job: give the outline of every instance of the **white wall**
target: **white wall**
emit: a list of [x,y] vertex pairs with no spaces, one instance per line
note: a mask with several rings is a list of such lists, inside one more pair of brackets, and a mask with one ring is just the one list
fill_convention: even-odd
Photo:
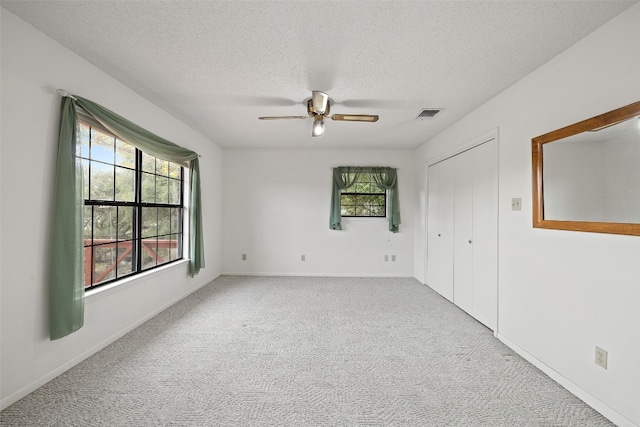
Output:
[[[223,272],[231,274],[374,276],[413,276],[413,210],[414,178],[413,151],[365,151],[304,149],[294,150],[225,149],[223,213]],[[329,214],[332,180],[332,167],[345,165],[368,166],[389,166],[398,168],[399,192],[402,222],[399,233],[391,233],[385,218],[343,218],[343,231],[329,230]],[[384,255],[396,255],[396,262],[384,262]],[[247,254],[247,261],[242,261],[241,254]],[[300,262],[303,254],[307,257],[305,262]]]
[[[619,425],[640,425],[640,262],[640,237],[538,229],[532,229],[531,196],[531,138],[640,100],[640,3],[555,58],[421,147],[416,156],[418,195],[416,227],[416,277],[424,281],[425,209],[425,162],[495,127],[499,127],[499,338],[523,354],[557,380]],[[609,352],[609,367],[606,371],[594,364],[594,351],[596,344]],[[523,197],[523,211],[511,211],[511,197]]]
[[[1,142],[1,340],[0,393],[2,409],[112,341],[169,305],[219,276],[221,269],[221,210],[222,150],[216,145],[5,10],[0,7],[2,55],[1,96],[2,119]],[[104,105],[153,132],[201,154],[201,158],[206,266],[195,279],[188,278],[186,262],[171,266],[139,277],[122,286],[87,297],[85,309],[85,325],[81,330],[65,338],[53,342],[48,339],[46,271],[56,151],[60,98],[55,92],[55,88],[62,88]]]

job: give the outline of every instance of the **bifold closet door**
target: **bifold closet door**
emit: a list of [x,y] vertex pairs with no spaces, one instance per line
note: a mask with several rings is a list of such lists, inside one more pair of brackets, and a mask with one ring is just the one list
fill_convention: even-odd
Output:
[[494,331],[497,325],[497,273],[498,205],[498,183],[497,140],[491,140],[462,153],[454,157],[455,173],[454,228],[455,232],[454,253],[454,303],[468,313]]
[[454,247],[454,303],[468,313],[472,315],[473,307],[474,291],[473,287],[474,283],[473,270],[474,257],[473,236],[474,231],[473,222],[474,206],[473,201],[475,158],[473,149],[461,153],[452,158],[454,165]]
[[495,332],[497,325],[498,273],[498,155],[497,140],[494,139],[472,149],[474,160],[473,198],[473,260],[472,268],[473,284],[473,308],[470,314]]
[[428,191],[427,238],[427,284],[438,293],[452,302],[454,289],[453,274],[454,216],[454,163],[446,160],[428,167]]

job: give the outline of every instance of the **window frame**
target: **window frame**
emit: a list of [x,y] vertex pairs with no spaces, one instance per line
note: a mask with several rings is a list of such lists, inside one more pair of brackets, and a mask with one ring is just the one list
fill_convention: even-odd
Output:
[[[83,188],[83,230],[85,230],[87,208],[91,209],[91,225],[89,238],[83,231],[83,266],[85,273],[83,287],[85,292],[148,272],[154,269],[185,260],[185,207],[184,203],[185,187],[185,167],[177,163],[163,160],[148,154],[114,135],[95,121],[82,115],[78,122],[78,149],[75,154],[77,161],[82,162]],[[91,188],[91,168],[94,163],[99,163],[113,168],[113,183],[112,200],[92,199]],[[94,224],[96,207],[116,207],[116,233],[108,238],[109,242],[96,243],[96,229]],[[113,138],[113,162],[108,162],[92,158],[92,130]],[[158,177],[167,179],[167,202],[143,201],[143,178],[145,174],[153,176],[154,186],[154,200],[157,195]],[[133,190],[133,201],[117,200],[117,173],[118,167],[134,171]],[[112,273],[114,277],[94,283],[96,272],[95,264],[96,248],[115,249],[115,260],[102,273],[108,276]],[[131,235],[126,238],[121,238],[120,231],[119,213],[121,208],[132,208]],[[119,164],[117,160],[118,140],[130,146],[134,154],[134,167]],[[147,235],[143,234],[145,209],[156,209],[155,233]],[[169,233],[160,234],[159,213],[158,209],[168,209]],[[131,253],[131,271],[119,274],[120,257]],[[169,237],[168,251],[170,260],[165,261],[160,253],[159,240],[164,236]],[[82,134],[81,130],[84,125],[89,131],[89,150],[85,155],[82,151]],[[171,203],[171,182],[179,182],[178,203]],[[143,155],[153,159],[153,172],[145,171],[143,164]],[[166,175],[158,173],[158,161],[166,162],[167,170]],[[155,265],[144,265],[145,251],[154,259]],[[172,165],[179,168],[179,177],[171,176]],[[177,230],[172,230],[174,210],[177,210],[176,218]],[[174,239],[177,253],[176,258],[171,259]],[[155,240],[155,249],[144,243],[149,240]],[[84,163],[88,164],[85,183]],[[125,255],[119,253],[120,248],[125,249]]]
[[[341,218],[387,218],[387,203],[388,205],[387,191],[376,186],[371,172],[359,172],[360,177],[365,176],[369,177],[364,183],[370,186],[372,185],[381,191],[377,192],[351,191],[348,190],[357,188],[358,184],[364,184],[361,181],[355,182],[352,186],[340,191],[340,202]],[[362,197],[367,197],[371,198],[379,196],[383,197],[383,204],[375,204],[375,206],[380,206],[384,209],[382,215],[358,215],[357,213],[358,207],[364,207],[365,203],[359,204],[347,205],[353,207],[356,214],[352,215],[347,215],[343,214],[343,201],[345,196],[351,196],[355,198]]]

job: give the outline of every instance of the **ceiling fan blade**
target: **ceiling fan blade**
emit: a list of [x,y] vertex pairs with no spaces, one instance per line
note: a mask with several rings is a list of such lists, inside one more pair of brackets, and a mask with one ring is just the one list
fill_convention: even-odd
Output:
[[379,117],[378,115],[370,115],[348,114],[333,114],[330,118],[337,121],[351,121],[370,122],[374,122],[378,121]]
[[267,116],[265,117],[260,117],[257,119],[264,120],[271,120],[290,119],[307,119],[311,117],[309,116]]

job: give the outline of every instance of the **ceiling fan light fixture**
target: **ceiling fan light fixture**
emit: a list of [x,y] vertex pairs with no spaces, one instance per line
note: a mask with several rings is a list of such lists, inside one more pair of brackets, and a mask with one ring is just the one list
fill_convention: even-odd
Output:
[[324,121],[322,117],[320,116],[316,116],[316,117],[313,124],[312,131],[312,137],[318,137],[323,135],[324,131]]
[[312,91],[312,111],[316,114],[324,115],[329,112],[327,110],[328,108],[329,99],[328,94],[320,91]]

